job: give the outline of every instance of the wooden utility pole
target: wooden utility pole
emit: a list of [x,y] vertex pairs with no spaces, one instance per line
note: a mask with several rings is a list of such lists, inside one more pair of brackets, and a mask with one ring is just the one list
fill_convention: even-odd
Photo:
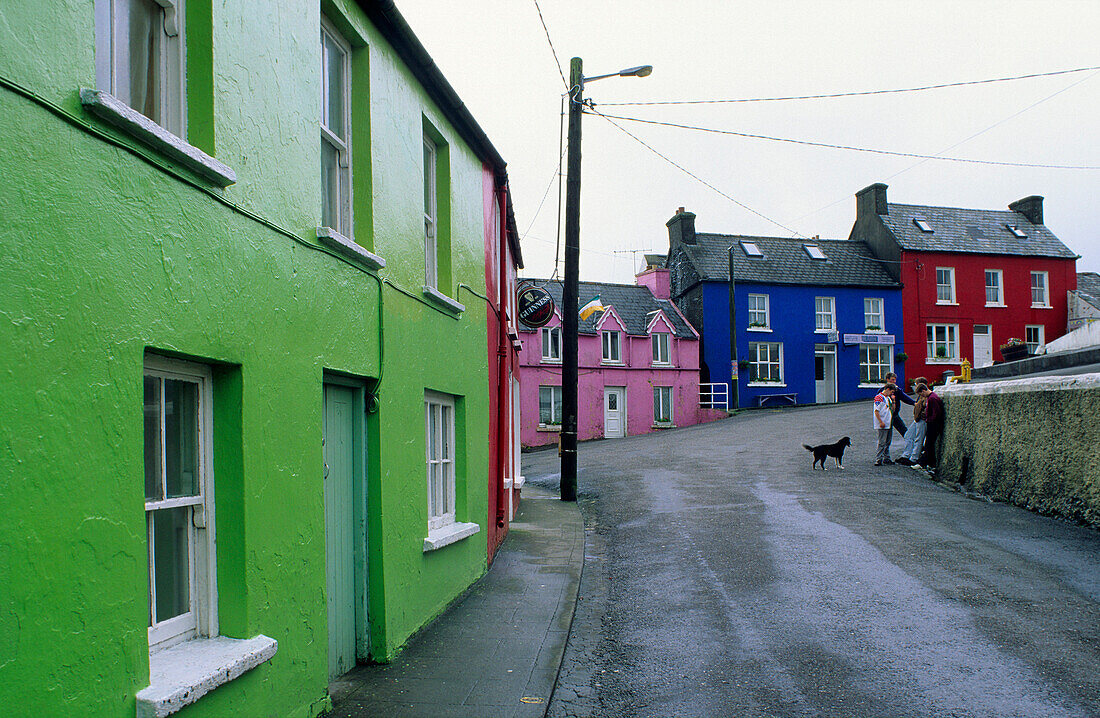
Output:
[[561,463],[560,498],[564,501],[576,501],[577,486],[578,394],[578,331],[579,233],[579,221],[581,150],[581,133],[583,78],[581,57],[571,59],[570,72],[568,126],[564,279],[562,306],[563,320],[562,394]]

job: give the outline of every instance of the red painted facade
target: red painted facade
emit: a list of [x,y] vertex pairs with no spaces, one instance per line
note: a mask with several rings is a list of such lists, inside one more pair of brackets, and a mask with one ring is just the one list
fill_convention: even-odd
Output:
[[[999,346],[1011,338],[1025,339],[1025,326],[1040,326],[1044,327],[1044,341],[1049,342],[1065,333],[1067,324],[1067,292],[1076,288],[1075,260],[1049,257],[920,252],[901,250],[901,280],[903,284],[904,323],[904,350],[908,355],[904,373],[909,377],[923,376],[938,382],[945,370],[959,373],[962,358],[975,363],[975,325],[991,327],[992,361],[1002,361]],[[927,340],[928,324],[957,325],[958,361],[930,360]],[[954,268],[955,304],[937,302],[937,268]],[[1003,306],[986,304],[985,270],[1000,270],[1003,281]],[[1049,308],[1032,307],[1031,272],[1047,272]]]

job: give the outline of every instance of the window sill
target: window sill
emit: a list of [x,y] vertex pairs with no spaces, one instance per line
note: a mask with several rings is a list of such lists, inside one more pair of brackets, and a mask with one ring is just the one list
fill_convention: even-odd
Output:
[[609,360],[603,359],[605,360],[601,360],[601,365],[608,366],[624,366],[624,363],[620,360]]
[[880,329],[876,329],[872,330],[865,330],[863,334],[873,335],[871,334],[878,335],[884,335],[888,333],[886,330]]
[[157,151],[185,166],[189,170],[220,187],[225,187],[236,183],[237,177],[232,169],[162,127],[107,92],[86,88],[80,88],[80,100],[88,111],[111,124]]
[[423,295],[432,303],[448,312],[456,314],[466,311],[464,305],[440,292],[435,287],[423,286],[422,291]]
[[547,432],[558,433],[562,430],[560,425],[551,425],[539,424],[536,431],[543,432]]
[[986,302],[985,307],[990,308],[1005,308],[1007,305],[1003,303],[987,303]]
[[773,329],[765,327],[748,327],[745,331],[752,332],[771,333]]
[[331,249],[344,258],[365,266],[369,269],[376,270],[384,268],[387,264],[383,258],[367,250],[339,232],[328,227],[318,227],[316,231],[316,237],[322,244]]
[[651,425],[651,429],[657,430],[670,429],[676,428],[673,422],[658,422]]
[[456,522],[436,529],[429,530],[428,536],[424,540],[424,552],[437,550],[480,532],[480,526],[475,523]]
[[1033,309],[1052,309],[1054,306],[1047,304],[1032,304],[1031,307]]
[[751,382],[747,384],[747,387],[752,388],[785,388],[788,386],[784,383],[751,383]]
[[513,488],[518,490],[522,488],[525,484],[525,476],[518,476],[513,481]]
[[674,365],[670,362],[654,362],[650,365],[655,368],[672,368]]
[[263,635],[248,639],[234,639],[223,637],[194,639],[150,654],[150,685],[137,693],[137,718],[163,718],[195,702],[204,695],[272,658],[278,649],[277,641]]
[[938,301],[937,300],[936,305],[941,306],[959,306],[957,302],[952,302]]
[[829,334],[838,331],[834,329],[815,329],[814,332],[816,334],[828,335]]
[[552,359],[542,358],[540,363],[543,364],[557,365],[561,365],[562,361],[559,359]]
[[925,363],[931,365],[933,364],[938,365],[942,365],[959,364],[960,360],[956,358],[927,358]]

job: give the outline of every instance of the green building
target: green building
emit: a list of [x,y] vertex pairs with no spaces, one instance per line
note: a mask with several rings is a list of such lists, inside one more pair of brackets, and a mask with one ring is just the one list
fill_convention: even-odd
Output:
[[0,7],[0,347],[0,497],[8,514],[0,529],[0,703],[10,715],[313,716],[326,708],[329,681],[361,660],[385,661],[486,570],[488,404],[485,288],[486,202],[501,182],[505,165],[391,3],[361,0],[7,0]]

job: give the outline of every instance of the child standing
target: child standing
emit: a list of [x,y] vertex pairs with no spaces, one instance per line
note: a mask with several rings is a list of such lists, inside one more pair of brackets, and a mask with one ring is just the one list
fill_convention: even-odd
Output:
[[875,397],[873,409],[873,424],[878,436],[877,452],[874,466],[890,465],[894,463],[889,457],[889,450],[892,433],[892,398],[896,391],[896,385],[888,382]]

